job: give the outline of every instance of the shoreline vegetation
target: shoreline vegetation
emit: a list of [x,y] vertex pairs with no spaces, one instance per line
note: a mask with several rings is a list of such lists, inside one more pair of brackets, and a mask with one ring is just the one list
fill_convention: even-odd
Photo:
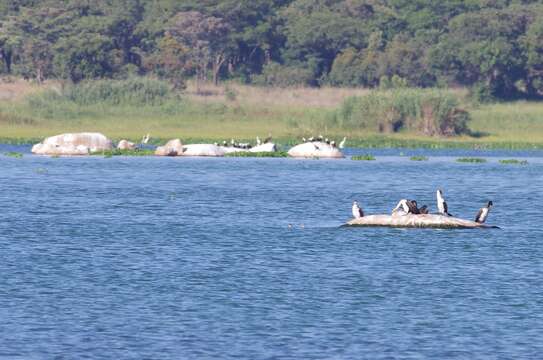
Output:
[[436,148],[513,149],[543,149],[543,102],[520,101],[488,104],[479,104],[470,99],[466,90],[422,89],[409,88],[385,90],[371,90],[359,88],[288,88],[248,86],[229,82],[221,85],[199,84],[199,91],[191,81],[183,92],[175,91],[166,82],[152,78],[133,78],[125,80],[102,80],[83,82],[73,85],[52,81],[39,85],[21,80],[0,81],[0,143],[21,144],[37,143],[45,137],[68,132],[94,131],[101,132],[116,141],[124,138],[139,143],[143,134],[151,133],[151,144],[160,144],[178,136],[185,143],[214,143],[233,138],[241,142],[254,142],[256,136],[264,137],[271,133],[275,143],[286,146],[300,143],[302,138],[320,134],[337,141],[347,135],[347,147],[380,148]]

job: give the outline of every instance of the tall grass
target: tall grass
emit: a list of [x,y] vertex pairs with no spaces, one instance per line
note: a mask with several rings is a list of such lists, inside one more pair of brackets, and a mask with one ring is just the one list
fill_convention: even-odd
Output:
[[[235,99],[228,99],[227,87],[207,85],[205,95],[192,92],[190,82],[187,91],[180,95],[158,80],[142,78],[119,81],[102,80],[97,83],[82,83],[63,87],[54,81],[41,87],[31,86],[26,92],[22,84],[18,84],[18,91],[25,94],[9,100],[0,100],[0,143],[36,143],[44,137],[66,132],[99,131],[116,140],[127,138],[132,141],[139,141],[144,134],[151,133],[152,142],[159,144],[177,136],[187,142],[211,142],[234,139],[243,142],[254,141],[256,136],[264,137],[270,132],[275,142],[293,146],[303,138],[320,134],[337,141],[346,135],[348,147],[404,147],[489,149],[494,148],[543,148],[543,102],[517,102],[498,104],[486,104],[469,108],[473,118],[468,126],[480,136],[430,137],[412,119],[421,120],[420,114],[426,114],[418,99],[437,98],[437,110],[422,119],[437,119],[455,104],[461,104],[463,94],[457,91],[402,89],[396,100],[387,99],[394,91],[371,91],[366,89],[334,88],[264,88],[232,84],[227,85],[236,92]],[[384,120],[374,106],[368,114],[362,105],[371,101],[393,104],[400,114],[406,114],[398,132],[380,132],[379,123]],[[433,96],[431,92],[446,93],[443,97]],[[413,94],[410,99],[400,94]],[[0,83],[0,98],[4,86]],[[379,93],[387,96],[378,98]]]
[[456,135],[468,132],[467,124],[470,119],[469,113],[459,107],[460,101],[456,95],[448,91],[437,89],[394,89],[392,90],[375,90],[364,96],[347,98],[340,107],[337,113],[337,118],[339,125],[346,129],[364,129],[386,133],[391,133],[403,130],[414,131],[429,135]]
[[42,106],[44,101],[51,101],[55,102],[64,101],[69,101],[81,106],[101,104],[116,105],[162,105],[166,100],[175,99],[176,97],[172,91],[169,83],[158,79],[139,77],[136,77],[124,80],[103,80],[87,81],[76,84],[72,84],[66,85],[62,90],[50,90],[39,93],[32,94],[27,97],[28,104],[33,107]]
[[124,80],[98,80],[66,85],[62,88],[52,88],[30,94],[24,98],[25,105],[35,114],[42,118],[49,119],[62,119],[68,118],[73,119],[100,114],[105,114],[114,110],[131,107],[144,108],[151,108],[156,112],[172,115],[183,111],[184,102],[171,88],[167,82],[151,78],[136,77]]

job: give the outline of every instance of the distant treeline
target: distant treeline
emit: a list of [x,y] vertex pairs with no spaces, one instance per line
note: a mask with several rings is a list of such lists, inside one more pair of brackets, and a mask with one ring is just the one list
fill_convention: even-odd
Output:
[[531,0],[183,0],[0,0],[0,73],[20,76],[40,82],[48,78],[65,79],[76,82],[86,79],[125,78],[135,75],[154,74],[182,88],[188,76],[198,81],[232,79],[248,83],[273,86],[316,85],[382,87],[427,87],[468,86],[479,99],[543,96],[543,3]]

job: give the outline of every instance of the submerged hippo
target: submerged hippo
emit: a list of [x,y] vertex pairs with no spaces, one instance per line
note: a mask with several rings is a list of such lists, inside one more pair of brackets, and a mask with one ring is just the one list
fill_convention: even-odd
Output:
[[298,157],[309,158],[313,157],[326,158],[343,158],[344,156],[342,152],[336,147],[325,142],[319,141],[315,141],[311,142],[306,142],[295,146],[288,151],[288,155],[292,157]]
[[46,138],[42,142],[37,144],[32,147],[32,153],[44,155],[87,155],[91,153],[108,150],[112,150],[112,142],[104,134],[99,133],[82,132],[84,133],[70,133],[62,134]]

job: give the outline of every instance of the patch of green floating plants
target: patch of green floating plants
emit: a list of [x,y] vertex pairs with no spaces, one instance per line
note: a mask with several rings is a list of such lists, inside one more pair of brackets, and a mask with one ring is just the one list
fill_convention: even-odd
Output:
[[356,155],[351,157],[351,160],[364,161],[371,161],[376,160],[374,156],[369,154],[364,154],[366,155]]
[[428,159],[428,157],[424,156],[414,156],[410,157],[410,160],[413,161],[427,161]]
[[8,157],[18,158],[22,158],[23,156],[23,154],[18,152],[13,152],[14,151],[10,152],[7,152],[3,154]]
[[468,163],[484,163],[488,160],[481,158],[471,158],[465,157],[467,158],[459,158],[456,160],[457,162]]
[[275,157],[273,158],[282,157],[287,157],[288,153],[284,151],[270,152],[255,152],[242,151],[238,152],[234,152],[225,154],[226,157]]
[[526,160],[508,159],[503,159],[498,161],[500,162],[498,163],[505,164],[510,164],[523,165],[527,165],[528,163],[528,161]]
[[91,155],[96,155],[103,156],[107,158],[109,158],[115,156],[149,156],[154,155],[154,150],[148,149],[120,150],[122,149],[114,149],[110,150],[107,150],[95,152],[91,153]]

